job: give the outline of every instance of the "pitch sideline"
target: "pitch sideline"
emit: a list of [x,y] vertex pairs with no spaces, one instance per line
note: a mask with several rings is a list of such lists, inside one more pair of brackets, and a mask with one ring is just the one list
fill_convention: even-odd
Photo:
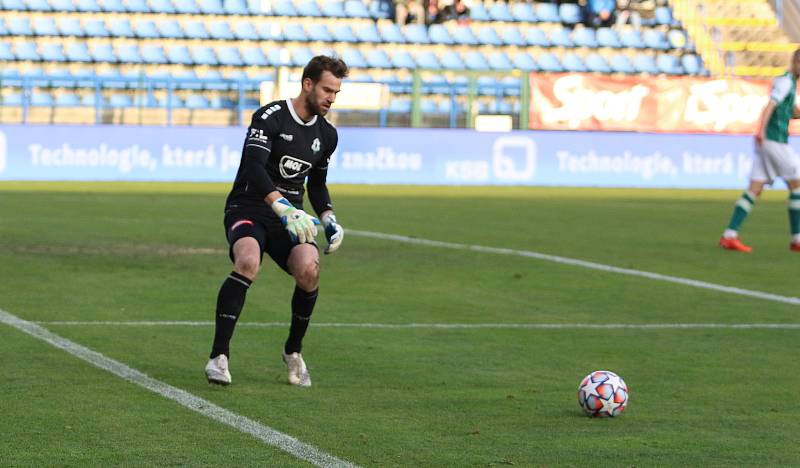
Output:
[[337,458],[315,447],[249,418],[232,412],[198,396],[150,377],[145,374],[122,363],[53,333],[37,324],[20,318],[0,308],[0,322],[47,343],[112,374],[177,403],[193,411],[257,438],[263,442],[319,467],[357,467],[353,464]]

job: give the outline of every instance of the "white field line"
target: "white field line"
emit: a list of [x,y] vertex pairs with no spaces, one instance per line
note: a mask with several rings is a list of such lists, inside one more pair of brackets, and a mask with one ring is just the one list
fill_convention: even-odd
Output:
[[800,298],[780,295],[735,287],[721,285],[708,282],[613,266],[599,263],[523,250],[519,250],[437,241],[405,236],[366,231],[348,230],[349,235],[401,242],[412,244],[503,255],[519,256],[607,272],[615,273],[684,285],[699,288],[795,305],[800,305]]
[[189,409],[254,437],[269,445],[280,449],[296,457],[321,467],[352,467],[357,466],[337,458],[315,447],[258,422],[225,409],[190,393],[150,377],[139,371],[90,349],[55,334],[35,323],[27,321],[0,309],[0,322],[15,328],[119,377],[171,400]]
[[[600,324],[578,323],[410,323],[402,324],[380,323],[313,323],[314,328],[357,328],[380,329],[645,329],[800,329],[800,323],[653,323],[631,324],[620,323]],[[44,325],[59,326],[159,327],[167,326],[180,327],[211,327],[215,325],[213,321],[46,321],[37,323]],[[279,328],[288,327],[289,323],[277,322],[239,322],[236,327],[259,328]]]

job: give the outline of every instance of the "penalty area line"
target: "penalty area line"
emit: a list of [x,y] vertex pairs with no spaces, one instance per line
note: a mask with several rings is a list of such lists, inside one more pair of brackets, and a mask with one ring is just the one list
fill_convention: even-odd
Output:
[[[800,329],[800,323],[643,323],[639,324],[629,323],[614,323],[602,324],[580,323],[407,323],[403,324],[381,323],[324,323],[314,323],[314,328],[355,328],[378,329],[639,329],[643,330],[652,329]],[[160,327],[164,326],[181,327],[211,327],[216,324],[211,321],[46,321],[37,323],[41,325],[64,326],[100,326],[123,327]],[[278,328],[287,327],[289,323],[277,322],[239,322],[236,327],[255,328]]]
[[531,258],[595,270],[620,274],[679,284],[697,288],[716,291],[795,305],[800,305],[800,297],[784,296],[760,291],[728,286],[697,280],[632,269],[624,268],[572,258],[546,254],[531,251],[473,245],[431,240],[406,236],[367,231],[349,230],[347,234],[361,237],[395,241],[411,244],[460,250]]
[[311,445],[256,421],[230,411],[198,396],[148,376],[141,372],[122,363],[53,333],[36,323],[24,320],[0,308],[0,322],[47,343],[114,375],[177,403],[195,412],[257,438],[266,444],[277,448],[291,455],[320,467],[356,467],[352,463],[339,459]]

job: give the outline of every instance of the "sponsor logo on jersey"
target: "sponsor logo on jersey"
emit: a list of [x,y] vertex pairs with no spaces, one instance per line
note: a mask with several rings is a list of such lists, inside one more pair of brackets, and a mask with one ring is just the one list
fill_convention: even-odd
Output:
[[293,135],[289,134],[284,134],[282,133],[278,135],[283,139],[288,142],[292,142],[293,140]]
[[315,153],[319,152],[321,145],[319,138],[315,138],[312,143],[311,148],[314,153]]
[[304,174],[310,170],[311,164],[307,162],[285,154],[280,160],[279,167],[280,174],[285,178],[290,179]]
[[266,120],[270,115],[276,112],[282,108],[279,104],[276,104],[268,108],[262,113],[260,117],[262,120]]
[[254,128],[250,128],[248,138],[250,140],[254,140],[257,142],[264,143],[268,141],[268,137],[264,133],[262,129]]

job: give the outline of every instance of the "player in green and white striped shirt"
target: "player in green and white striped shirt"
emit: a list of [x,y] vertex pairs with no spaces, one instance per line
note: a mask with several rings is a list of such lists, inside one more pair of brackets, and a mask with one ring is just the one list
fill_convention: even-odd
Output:
[[742,243],[738,237],[738,229],[749,213],[765,185],[770,184],[778,177],[784,179],[790,190],[788,205],[789,223],[792,236],[790,247],[791,251],[800,251],[800,158],[788,144],[788,130],[790,119],[800,118],[800,110],[795,105],[795,97],[798,77],[800,77],[800,48],[793,53],[790,70],[773,80],[769,102],[762,112],[755,137],[755,155],[748,188],[737,201],[729,224],[720,241],[720,246],[726,249],[751,253],[752,248]]

